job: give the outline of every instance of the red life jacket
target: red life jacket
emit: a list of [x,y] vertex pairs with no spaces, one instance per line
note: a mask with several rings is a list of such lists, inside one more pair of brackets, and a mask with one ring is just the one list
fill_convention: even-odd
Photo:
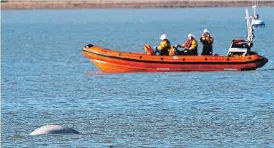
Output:
[[185,42],[184,46],[186,49],[187,47],[187,49],[191,47],[192,43],[192,38],[190,41],[189,39]]

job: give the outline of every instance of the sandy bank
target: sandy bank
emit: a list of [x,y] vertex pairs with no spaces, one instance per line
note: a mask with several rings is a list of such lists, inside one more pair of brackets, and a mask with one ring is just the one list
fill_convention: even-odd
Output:
[[[113,2],[85,1],[71,1],[67,2],[61,1],[12,1],[2,2],[1,8],[4,10],[11,9],[79,9],[88,8],[92,9],[101,8],[174,8],[195,7],[236,7],[251,6],[253,5],[252,1],[218,1],[214,0],[210,1],[203,0],[199,1],[164,1],[160,2],[152,1],[144,2],[146,1],[137,2],[131,1],[133,0],[127,1],[122,2],[122,1]],[[259,1],[259,6],[267,6],[271,7],[274,6],[274,1]]]

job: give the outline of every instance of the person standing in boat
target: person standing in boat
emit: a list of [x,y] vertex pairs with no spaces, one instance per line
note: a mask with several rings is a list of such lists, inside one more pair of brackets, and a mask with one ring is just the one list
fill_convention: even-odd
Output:
[[188,40],[184,43],[181,45],[175,45],[175,48],[182,47],[180,48],[184,48],[184,51],[179,51],[179,55],[198,55],[197,49],[198,51],[198,45],[196,40],[192,34],[189,34],[188,36]]
[[207,29],[204,29],[204,32],[201,37],[200,39],[201,43],[202,41],[203,47],[202,55],[212,55],[213,49],[212,45],[214,40],[214,38],[212,37]]
[[167,36],[166,34],[162,34],[160,37],[160,39],[161,41],[159,46],[154,47],[156,53],[157,51],[159,54],[160,55],[168,56],[169,55],[169,51],[171,47],[170,41],[169,41]]

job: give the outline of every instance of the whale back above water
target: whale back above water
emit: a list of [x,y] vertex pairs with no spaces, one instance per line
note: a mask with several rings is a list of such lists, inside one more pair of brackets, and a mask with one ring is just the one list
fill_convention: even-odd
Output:
[[36,135],[51,134],[62,134],[66,133],[75,134],[79,134],[79,132],[71,128],[65,126],[57,125],[46,125],[44,126],[43,126],[35,130],[31,133],[28,135]]

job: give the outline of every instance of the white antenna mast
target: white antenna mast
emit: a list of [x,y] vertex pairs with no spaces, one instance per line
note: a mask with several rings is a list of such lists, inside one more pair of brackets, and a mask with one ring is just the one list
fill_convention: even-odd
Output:
[[258,2],[256,0],[252,1],[252,4],[256,4],[252,6],[253,10],[253,16],[249,16],[248,8],[247,10],[246,8],[246,13],[247,29],[247,41],[252,42],[253,42],[254,34],[254,29],[259,28],[264,28],[265,26],[265,25],[264,21],[259,19],[259,14],[257,14],[257,6]]

